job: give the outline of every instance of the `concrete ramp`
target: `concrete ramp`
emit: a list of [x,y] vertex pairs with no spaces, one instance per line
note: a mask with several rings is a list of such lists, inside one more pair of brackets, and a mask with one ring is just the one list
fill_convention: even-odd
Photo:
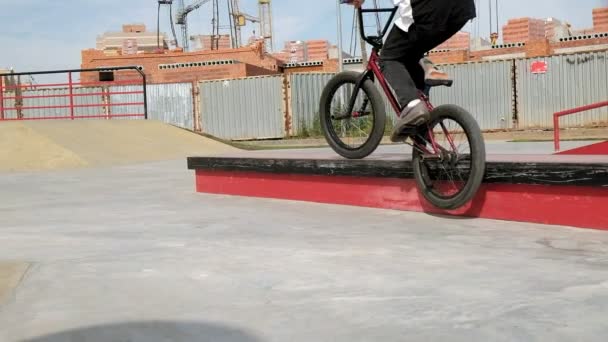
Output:
[[235,151],[235,148],[170,125],[156,121],[130,120],[89,120],[87,121],[58,121],[6,122],[0,123],[0,171],[25,171],[50,170],[117,165],[153,161],[157,161],[184,158],[192,154],[214,154]]

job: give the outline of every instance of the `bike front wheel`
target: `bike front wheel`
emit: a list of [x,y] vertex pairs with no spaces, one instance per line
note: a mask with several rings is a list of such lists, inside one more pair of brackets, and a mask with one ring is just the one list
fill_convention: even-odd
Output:
[[413,162],[413,172],[418,186],[425,199],[438,208],[446,210],[455,210],[470,202],[476,194],[483,180],[485,173],[486,158],[485,145],[481,130],[473,117],[464,109],[454,105],[445,105],[435,108],[432,112],[429,124],[414,139]]
[[[343,157],[350,159],[362,159],[368,156],[376,150],[384,135],[386,120],[386,112],[381,94],[370,79],[366,79],[359,90],[355,91],[357,83],[362,74],[354,72],[343,72],[332,78],[323,91],[320,104],[320,124],[326,140],[333,150]],[[348,109],[349,105],[354,98],[354,106],[350,112]]]

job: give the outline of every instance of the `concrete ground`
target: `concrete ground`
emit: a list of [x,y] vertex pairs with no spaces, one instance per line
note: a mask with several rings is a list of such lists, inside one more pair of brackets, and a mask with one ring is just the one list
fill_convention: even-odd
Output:
[[[538,142],[512,142],[504,140],[485,140],[486,149],[488,154],[555,154],[554,143],[546,141]],[[325,149],[331,152],[327,144],[313,144],[297,143],[291,146],[288,141],[265,141],[267,142],[236,143],[237,147],[245,149],[248,147],[255,146],[250,149],[269,150],[286,150],[290,151],[297,150],[312,150]],[[411,153],[412,148],[404,144],[396,144],[390,143],[380,145],[377,150],[381,152]],[[601,142],[596,140],[580,140],[576,141],[561,141],[561,151],[564,151]]]
[[[504,141],[485,141],[487,156],[496,155],[550,155],[555,153],[553,142],[521,142],[517,143]],[[380,145],[377,149],[375,153],[398,153],[411,154],[412,150],[411,146],[404,144],[392,144],[390,145]],[[328,154],[337,155],[330,147],[320,147],[318,148],[305,148],[299,149],[279,150],[279,153],[291,154],[295,152],[306,154],[316,154],[321,151]],[[593,144],[599,142],[595,141],[570,141],[561,143],[561,150],[563,151]]]
[[[487,142],[504,142],[508,141],[525,142],[552,142],[554,138],[554,131],[550,130],[533,129],[528,130],[496,132],[488,132],[484,133],[484,140]],[[272,147],[295,147],[326,146],[327,144],[323,136],[314,138],[295,138],[275,140],[251,141],[243,141],[237,143],[245,146]],[[604,140],[608,140],[608,127],[597,127],[595,128],[569,128],[560,130],[560,139],[562,143],[568,141],[577,141],[586,139],[590,139],[596,142]],[[383,144],[391,144],[390,139],[386,135],[383,140]]]
[[608,236],[607,232],[474,219],[452,219],[421,214],[291,202],[194,194],[193,176],[183,160],[114,167],[49,172],[0,174],[0,262],[30,266],[0,304],[0,341],[84,341],[157,342],[174,341],[306,341],[605,341],[608,334]]

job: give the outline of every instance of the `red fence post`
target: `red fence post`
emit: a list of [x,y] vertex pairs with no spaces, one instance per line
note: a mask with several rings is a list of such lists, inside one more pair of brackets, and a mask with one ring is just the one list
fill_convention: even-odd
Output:
[[554,113],[554,128],[555,134],[554,132],[555,147],[558,152],[560,147],[559,136],[559,117],[578,113],[586,111],[608,106],[608,101],[604,101],[606,102],[602,102],[584,106],[579,107]]
[[[104,69],[99,68],[44,71],[12,73],[0,76],[0,120],[40,120],[63,119],[97,118],[128,117],[146,117],[147,109],[146,84],[145,75],[140,67],[132,66],[114,67]],[[94,82],[81,82],[73,79],[74,73],[107,71],[107,70],[115,71],[124,70],[136,70],[143,78],[143,90],[132,90],[111,92],[107,87],[107,82],[102,80]],[[76,98],[99,95],[109,98],[112,94],[143,94],[145,99],[141,102],[109,103],[111,102],[95,104],[77,104]],[[45,84],[21,84],[21,76],[43,75],[46,74],[68,74],[68,82]],[[68,104],[41,106],[29,103],[24,106],[24,99],[32,98],[69,98]],[[110,107],[117,106],[141,106],[144,105],[144,113],[124,113],[113,115]],[[68,93],[46,94],[38,92],[31,94],[23,95],[22,90],[50,88],[57,90],[56,87],[61,87],[63,91],[68,86]],[[29,110],[56,109],[62,108],[60,115],[52,115],[53,113],[44,113],[40,116],[24,117],[23,110]],[[79,115],[76,108],[105,107],[105,114],[85,115]],[[101,92],[76,92],[79,86],[98,86],[102,86]],[[141,85],[142,81],[134,79],[129,79],[121,81],[116,81],[112,85]],[[6,106],[3,101],[14,99],[14,105]],[[16,118],[5,114],[10,111],[16,111]],[[17,80],[16,84],[11,80],[14,76]],[[6,77],[11,77],[7,85]],[[14,95],[8,91],[14,91]],[[69,112],[65,111],[69,107]]]
[[559,151],[560,149],[560,137],[559,118],[558,113],[555,113],[553,119],[554,117],[554,143],[555,151]]
[[4,99],[4,93],[3,80],[4,78],[1,74],[0,76],[0,120],[4,120],[4,107],[3,103]]
[[70,105],[70,109],[71,119],[74,120],[74,115],[75,117],[74,110],[74,106],[73,87],[72,72],[70,72],[68,73],[69,83],[69,89]]

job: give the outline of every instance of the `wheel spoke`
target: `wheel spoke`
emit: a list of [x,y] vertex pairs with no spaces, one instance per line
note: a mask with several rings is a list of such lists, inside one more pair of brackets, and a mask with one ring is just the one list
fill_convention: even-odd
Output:
[[[455,121],[448,118],[442,118],[432,123],[430,131],[434,136],[436,148],[434,153],[438,158],[432,161],[427,158],[422,162],[426,164],[425,170],[426,176],[423,177],[426,183],[427,189],[436,195],[442,198],[449,198],[460,193],[468,181],[469,177],[471,157],[470,147],[464,129]],[[418,138],[426,144],[432,144],[421,135]],[[418,147],[417,152],[423,152]]]
[[[334,114],[333,118],[339,117],[339,120],[332,120],[330,127],[333,131],[333,135],[337,138],[339,144],[348,149],[355,149],[359,148],[368,142],[374,129],[374,109],[372,103],[364,89],[360,89],[355,95],[353,91],[355,83],[346,83],[336,90],[336,95],[331,104],[332,108],[330,112],[339,114]],[[366,112],[365,115],[360,115],[353,117],[352,113],[344,112],[348,109],[352,96],[356,96],[353,109],[354,111],[360,108],[359,114]]]

